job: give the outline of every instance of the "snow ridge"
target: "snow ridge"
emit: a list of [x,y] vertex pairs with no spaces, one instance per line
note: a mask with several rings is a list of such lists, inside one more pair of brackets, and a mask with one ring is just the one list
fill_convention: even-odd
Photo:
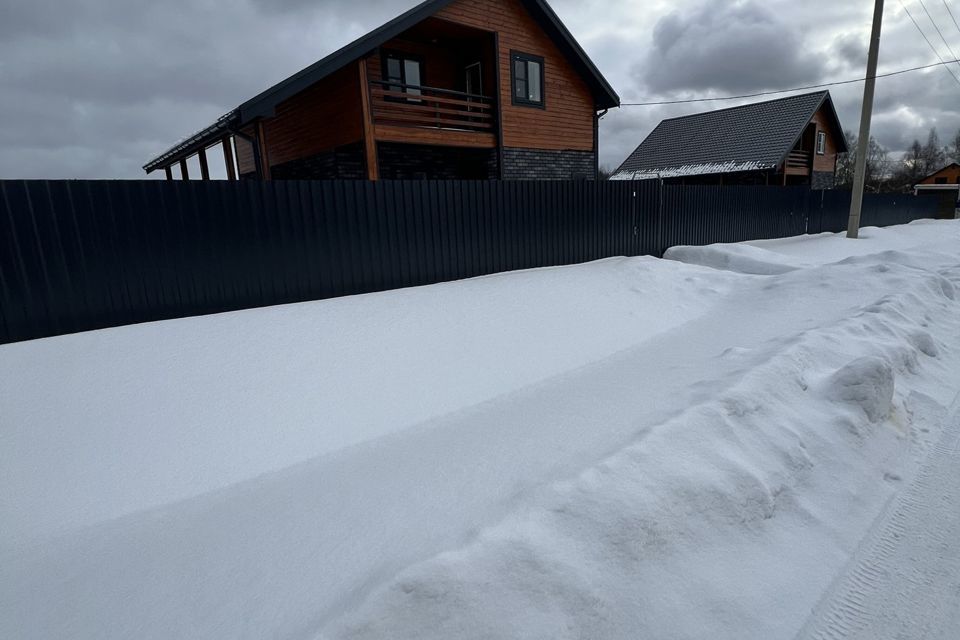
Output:
[[[835,524],[808,505],[821,497],[809,490],[811,469],[848,467],[869,478],[873,461],[865,457],[865,441],[880,439],[897,448],[895,430],[881,425],[890,415],[903,424],[911,407],[906,393],[928,355],[916,347],[915,334],[935,321],[940,328],[958,328],[950,281],[925,273],[908,293],[885,297],[844,321],[784,339],[788,346],[746,372],[734,388],[654,428],[618,452],[567,481],[555,483],[497,525],[483,530],[471,544],[409,568],[374,592],[364,606],[320,634],[318,638],[500,638],[508,628],[512,637],[629,638],[669,629],[671,637],[789,638],[827,584],[844,556],[842,550],[792,589],[794,601],[780,604],[776,620],[764,615],[764,592],[784,563],[774,560],[789,550],[772,548],[761,552],[767,564],[738,570],[727,558],[706,558],[703,553],[729,546],[731,537],[756,545],[788,524],[801,527],[808,536],[832,548]],[[721,629],[712,609],[691,610],[690,603],[724,602],[732,588],[752,606],[726,610]],[[884,262],[894,278],[906,277],[911,270],[891,263],[889,254]],[[748,586],[750,577],[763,581],[762,589]],[[894,377],[904,387],[894,399]],[[713,566],[689,565],[692,557]],[[834,416],[836,402],[848,408]]]

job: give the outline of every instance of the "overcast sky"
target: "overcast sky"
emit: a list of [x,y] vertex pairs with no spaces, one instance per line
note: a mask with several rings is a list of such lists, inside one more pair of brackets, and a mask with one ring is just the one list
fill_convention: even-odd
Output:
[[[413,0],[0,0],[0,178],[138,178],[145,161],[250,97],[415,4]],[[853,78],[863,74],[873,1],[868,0],[553,0],[552,5],[626,103],[748,93]],[[935,125],[945,140],[960,128],[960,85],[943,67],[879,80],[873,130],[883,145],[898,152]],[[625,107],[613,111],[601,122],[601,164],[617,166],[662,118],[738,104],[731,102],[652,107]],[[881,72],[931,63],[937,60],[898,2],[887,2],[880,61]],[[960,20],[960,0],[924,0],[952,50],[960,53],[960,31],[947,13],[947,3]],[[832,89],[844,128],[857,129],[862,83]],[[953,57],[916,0],[904,0],[945,60]]]

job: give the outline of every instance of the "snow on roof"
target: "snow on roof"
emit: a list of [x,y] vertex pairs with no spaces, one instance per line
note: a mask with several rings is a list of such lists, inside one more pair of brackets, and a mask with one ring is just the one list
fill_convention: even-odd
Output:
[[614,174],[610,180],[640,180],[714,174],[721,174],[768,169],[777,167],[775,163],[756,161],[732,161],[728,162],[713,162],[658,169],[626,170]]
[[[797,141],[816,112],[826,104],[830,112],[839,152],[846,151],[829,91],[809,93],[663,120],[618,168],[616,174],[635,172],[647,174],[656,173],[666,177],[669,171],[674,176],[749,170],[778,166]],[[752,169],[738,168],[716,171],[715,166],[745,167],[755,162],[765,163]]]

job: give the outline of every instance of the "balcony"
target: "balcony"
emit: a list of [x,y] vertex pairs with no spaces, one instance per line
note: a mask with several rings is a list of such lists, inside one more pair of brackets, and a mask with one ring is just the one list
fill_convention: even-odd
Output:
[[423,144],[446,144],[454,146],[496,147],[496,111],[491,97],[432,87],[376,80],[370,80],[370,89],[372,118],[378,140]]
[[793,150],[787,156],[785,164],[785,173],[789,175],[808,175],[811,173],[812,159],[812,153],[808,151],[798,150]]

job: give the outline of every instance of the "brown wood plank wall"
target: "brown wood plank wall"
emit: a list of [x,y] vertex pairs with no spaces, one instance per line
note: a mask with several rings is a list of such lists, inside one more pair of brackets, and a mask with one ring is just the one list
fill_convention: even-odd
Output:
[[[459,0],[436,13],[437,17],[477,28],[499,32],[499,56],[503,112],[502,116],[504,147],[562,150],[593,150],[593,120],[595,112],[592,94],[588,86],[549,37],[517,0]],[[512,105],[510,50],[542,56],[545,61],[544,76],[546,109]]]

